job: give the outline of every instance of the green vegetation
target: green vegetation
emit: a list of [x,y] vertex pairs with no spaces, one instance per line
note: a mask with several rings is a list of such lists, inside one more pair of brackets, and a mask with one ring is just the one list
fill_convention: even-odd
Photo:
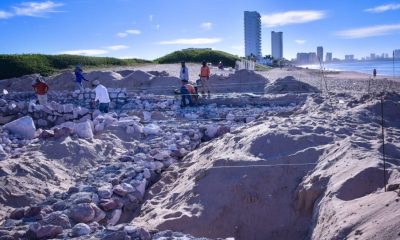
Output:
[[178,63],[182,61],[200,63],[204,60],[213,64],[218,64],[221,60],[225,66],[235,67],[235,62],[239,59],[237,56],[221,51],[212,50],[206,49],[186,49],[184,50],[176,51],[160,58],[153,60],[157,63],[162,63],[160,64],[169,63]]
[[[23,76],[31,74],[38,73],[44,76],[48,76],[56,73],[62,70],[71,69],[71,70],[78,64],[85,68],[102,68],[118,66],[129,66],[146,63],[153,63],[153,62],[139,59],[121,59],[106,57],[92,57],[72,55],[53,55],[33,54],[11,55],[0,54],[0,79],[4,79]],[[223,62],[224,66],[235,67],[235,61],[239,59],[238,57],[225,52],[208,49],[185,49],[187,50],[176,51],[163,57],[156,59],[154,63],[178,63],[182,61],[200,63],[204,60],[213,64],[218,64],[219,60]]]
[[0,79],[12,78],[30,74],[39,73],[44,76],[47,76],[55,73],[61,70],[70,69],[80,63],[83,67],[103,67],[136,65],[142,63],[150,63],[149,61],[137,59],[121,59],[105,57],[92,57],[69,55],[53,55],[31,54],[24,54],[20,55],[0,55]]

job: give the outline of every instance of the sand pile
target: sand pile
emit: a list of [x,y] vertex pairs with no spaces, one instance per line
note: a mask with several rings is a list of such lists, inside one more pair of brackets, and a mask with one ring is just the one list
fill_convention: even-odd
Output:
[[291,76],[287,76],[283,78],[280,78],[275,81],[265,89],[266,93],[272,94],[287,93],[316,93],[321,91],[317,88],[306,83],[300,81],[295,78],[295,77]]
[[269,82],[269,80],[258,74],[253,71],[244,70],[240,70],[226,76],[212,75],[209,80],[210,88],[212,93],[219,93],[242,92],[250,92],[254,93],[263,94],[264,92],[263,90]]
[[[251,127],[240,129],[212,142],[194,151],[185,158],[182,165],[168,172],[150,190],[148,198],[139,217],[133,220],[134,225],[143,223],[149,228],[179,231],[196,236],[211,237],[234,237],[238,239],[340,239],[361,237],[367,239],[395,239],[398,235],[397,227],[400,223],[400,213],[397,192],[383,192],[383,168],[379,149],[381,145],[379,141],[380,126],[372,121],[377,116],[368,109],[376,105],[376,99],[353,108],[343,107],[335,115],[326,111],[323,103],[307,102],[308,113],[291,114],[290,118],[283,117],[274,117],[253,123]],[[386,129],[391,149],[400,148],[397,119],[400,109],[390,109],[398,114],[387,115],[386,121],[390,127]],[[397,167],[398,162],[392,162],[387,165],[390,190],[397,189],[400,182],[400,173]],[[387,101],[388,107],[397,97],[391,96]],[[392,160],[398,155],[398,151],[390,151]],[[361,110],[370,116],[369,120],[360,115]]]

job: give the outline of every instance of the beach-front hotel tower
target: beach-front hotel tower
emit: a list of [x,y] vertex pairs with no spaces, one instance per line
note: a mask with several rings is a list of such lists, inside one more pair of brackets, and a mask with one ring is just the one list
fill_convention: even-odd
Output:
[[317,49],[317,56],[319,59],[319,61],[323,62],[324,61],[323,56],[323,47],[322,46],[318,46]]
[[245,11],[244,14],[244,21],[245,43],[245,56],[247,57],[254,56],[258,58],[259,60],[262,56],[261,49],[261,16],[258,12],[254,11]]
[[283,34],[282,32],[278,32],[272,31],[271,34],[271,50],[273,59],[279,60],[283,58]]

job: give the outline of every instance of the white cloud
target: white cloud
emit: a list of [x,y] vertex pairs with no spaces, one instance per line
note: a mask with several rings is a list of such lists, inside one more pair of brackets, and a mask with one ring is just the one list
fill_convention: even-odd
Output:
[[130,29],[128,30],[127,30],[124,32],[117,33],[117,35],[118,37],[123,38],[127,37],[129,35],[140,35],[141,33],[141,31],[136,29]]
[[295,40],[296,43],[300,45],[307,43],[306,42],[306,40]]
[[128,33],[124,32],[120,32],[122,33],[117,33],[117,36],[121,38],[127,37],[128,35]]
[[203,28],[201,29],[208,31],[206,30],[211,30],[213,26],[214,25],[210,22],[205,22],[201,24],[200,27],[201,28]]
[[220,38],[191,38],[189,39],[178,39],[167,41],[162,41],[157,43],[157,44],[164,45],[195,45],[212,44],[217,43],[222,41],[222,39]]
[[326,13],[323,11],[319,11],[309,10],[307,11],[291,11],[271,14],[267,15],[263,15],[261,18],[262,24],[266,26],[267,27],[271,27],[282,26],[292,24],[298,24],[305,23],[322,19],[326,17]]
[[109,51],[102,49],[89,49],[85,50],[74,50],[61,52],[61,54],[79,55],[90,56],[102,55],[108,53]]
[[130,46],[122,45],[113,45],[115,46],[111,46],[105,47],[108,49],[112,51],[117,51],[125,49],[128,49],[129,47]]
[[153,15],[149,15],[149,21],[152,22],[153,20]]
[[16,15],[21,16],[41,17],[48,13],[52,13],[59,12],[55,9],[64,5],[63,3],[56,3],[52,1],[46,1],[44,2],[24,2],[18,5],[13,7],[15,16]]
[[63,3],[58,3],[51,1],[47,1],[43,2],[24,2],[20,4],[13,6],[12,7],[13,11],[4,11],[0,10],[0,19],[5,19],[18,16],[42,17],[46,16],[49,13],[53,13],[60,12],[56,10],[56,9],[64,5]]
[[385,4],[387,5],[383,5],[377,6],[373,8],[366,9],[363,11],[375,13],[380,13],[391,10],[395,10],[400,9],[400,4]]
[[158,30],[160,29],[160,25],[158,23],[156,26],[157,31]]
[[11,13],[3,11],[0,11],[0,19],[5,19],[9,18],[13,16]]
[[126,30],[126,33],[131,34],[137,35],[141,34],[141,31],[136,29],[129,29],[131,30]]
[[337,32],[336,35],[337,35],[343,38],[353,38],[351,39],[358,38],[364,38],[376,36],[387,35],[395,31],[400,30],[400,24],[394,24],[390,25],[379,25],[366,27],[362,28],[350,29]]
[[133,56],[118,56],[115,58],[124,59],[136,59],[140,58],[136,56],[131,55]]

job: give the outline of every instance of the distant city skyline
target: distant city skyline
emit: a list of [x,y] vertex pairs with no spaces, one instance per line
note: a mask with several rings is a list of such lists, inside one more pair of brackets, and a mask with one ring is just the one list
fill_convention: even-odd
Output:
[[400,48],[400,9],[398,0],[330,1],[311,0],[305,1],[272,0],[267,2],[259,0],[238,1],[234,4],[227,0],[217,2],[209,0],[197,1],[173,0],[169,1],[159,0],[142,1],[136,0],[105,0],[100,2],[95,0],[1,0],[0,5],[0,30],[2,34],[0,41],[0,53],[33,53],[56,54],[64,53],[97,56],[152,59],[162,56],[173,51],[191,47],[200,48],[207,47],[232,53],[244,57],[245,46],[243,34],[243,11],[256,11],[260,13],[262,31],[261,36],[261,51],[263,56],[272,54],[270,31],[283,32],[283,57],[289,59],[296,58],[297,52],[315,52],[317,46],[323,46],[325,51],[333,52],[333,58],[342,58],[347,54],[352,54],[357,58],[365,57],[371,53],[389,53]]

